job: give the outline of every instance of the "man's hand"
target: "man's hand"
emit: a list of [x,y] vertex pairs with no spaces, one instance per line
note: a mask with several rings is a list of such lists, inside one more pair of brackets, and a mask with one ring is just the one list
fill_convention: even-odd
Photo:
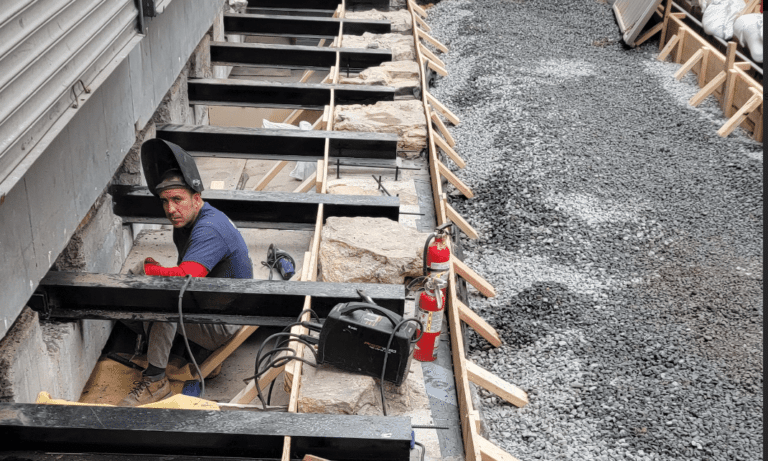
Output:
[[144,260],[136,264],[133,268],[129,270],[129,274],[136,275],[146,275],[145,270],[145,265],[153,265],[158,266],[160,265],[157,261],[150,257],[149,257]]

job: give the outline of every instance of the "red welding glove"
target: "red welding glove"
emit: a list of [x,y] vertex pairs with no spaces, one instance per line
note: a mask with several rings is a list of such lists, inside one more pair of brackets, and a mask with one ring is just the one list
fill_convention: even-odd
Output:
[[160,266],[158,262],[152,258],[149,257],[144,260],[137,263],[133,268],[129,270],[129,274],[138,275],[147,275],[146,268],[149,266]]
[[204,277],[208,274],[208,270],[201,264],[191,261],[184,261],[179,266],[168,268],[159,265],[156,261],[152,260],[152,263],[145,261],[144,268],[146,275],[159,276],[178,276],[182,277],[187,275],[191,275],[194,277]]

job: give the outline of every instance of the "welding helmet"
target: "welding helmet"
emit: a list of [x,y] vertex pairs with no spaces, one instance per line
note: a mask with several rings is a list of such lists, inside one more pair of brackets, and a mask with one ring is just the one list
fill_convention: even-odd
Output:
[[[175,144],[158,138],[154,138],[144,142],[141,147],[141,161],[144,174],[149,190],[157,197],[162,190],[172,187],[187,187],[198,193],[204,190],[203,183],[193,157],[179,146]],[[170,175],[165,174],[174,169],[180,174],[175,181],[171,179],[172,183],[168,182]]]

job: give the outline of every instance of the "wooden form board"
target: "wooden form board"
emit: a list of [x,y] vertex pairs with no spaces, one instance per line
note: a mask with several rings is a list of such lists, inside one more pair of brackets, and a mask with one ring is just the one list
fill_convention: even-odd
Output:
[[[662,45],[666,47],[673,41],[678,42],[671,45],[674,49],[668,54],[678,63],[685,64],[702,49],[709,49],[706,59],[699,59],[689,68],[698,78],[699,86],[704,88],[714,80],[722,80],[721,72],[726,72],[726,80],[729,73],[733,73],[733,96],[728,108],[726,106],[727,82],[713,85],[710,95],[716,98],[728,118],[739,110],[753,98],[751,87],[763,92],[762,84],[750,76],[741,68],[740,63],[735,63],[732,69],[727,69],[727,56],[713,48],[710,43],[685,24],[682,14],[670,13],[665,19],[668,27],[662,31],[663,35]],[[741,127],[753,134],[758,142],[762,142],[763,109],[762,104],[749,113],[747,117],[740,123]],[[693,97],[692,102],[701,102],[700,98]]]

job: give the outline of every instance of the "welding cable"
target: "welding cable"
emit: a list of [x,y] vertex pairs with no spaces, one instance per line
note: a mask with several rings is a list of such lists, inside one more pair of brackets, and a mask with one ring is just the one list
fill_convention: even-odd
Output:
[[422,461],[424,461],[425,457],[426,448],[425,447],[422,443],[419,442],[414,440],[414,444],[419,446],[421,450],[420,459]]
[[[299,342],[309,347],[316,359],[316,352],[314,349],[313,344],[307,341],[297,334],[288,332],[281,332],[270,336],[263,342],[258,351],[256,356],[255,371],[255,375],[250,379],[254,379],[258,397],[265,409],[267,404],[264,398],[258,378],[262,375],[269,369],[283,366],[292,361],[297,360],[308,364],[316,368],[316,364],[296,355],[296,351],[289,347],[279,347],[284,344],[292,342]],[[269,362],[262,369],[262,363],[277,354],[282,352],[291,353],[294,355],[281,356]],[[267,352],[262,358],[262,353],[265,346],[273,339],[275,339],[275,348]],[[277,340],[282,337],[288,337],[289,339],[279,344]]]
[[201,383],[201,393],[198,397],[203,398],[205,390],[205,383],[204,378],[192,352],[188,340],[183,320],[182,303],[183,295],[191,281],[193,275],[189,274],[185,276],[185,281],[180,291],[178,299],[179,324],[186,347]]
[[384,351],[384,356],[380,384],[380,391],[382,402],[383,415],[387,416],[386,404],[384,390],[384,380],[389,352],[391,344],[398,330],[406,324],[410,322],[415,322],[418,326],[421,333],[417,338],[411,341],[411,344],[418,342],[424,334],[424,327],[421,321],[415,318],[410,318],[408,319],[404,319],[395,326],[390,336]]

